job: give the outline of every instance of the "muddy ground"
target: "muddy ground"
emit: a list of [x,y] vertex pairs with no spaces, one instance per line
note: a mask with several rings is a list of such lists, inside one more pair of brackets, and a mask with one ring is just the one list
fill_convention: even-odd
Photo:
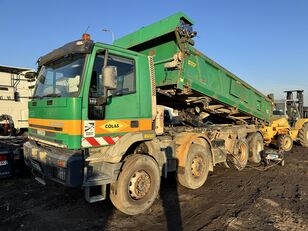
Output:
[[136,216],[128,216],[116,210],[109,200],[92,204],[88,204],[84,199],[82,190],[66,188],[54,183],[43,186],[35,181],[29,173],[22,176],[16,176],[12,179],[0,180],[0,230],[128,230],[261,230],[308,230],[308,150],[297,146],[290,153],[286,153],[284,167],[276,166],[263,171],[253,168],[247,168],[241,172],[221,167],[216,167],[202,188],[195,190],[189,190],[177,185],[175,178],[171,174],[169,179],[162,181],[160,198],[156,200],[151,209],[144,214]]

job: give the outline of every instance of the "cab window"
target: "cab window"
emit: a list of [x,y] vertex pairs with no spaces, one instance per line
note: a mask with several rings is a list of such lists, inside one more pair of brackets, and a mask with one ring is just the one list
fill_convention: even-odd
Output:
[[[135,64],[134,60],[110,54],[108,57],[107,66],[117,66],[117,89],[109,91],[109,94],[113,97],[118,97],[137,92],[136,91]],[[104,64],[105,54],[99,54],[96,58],[94,64],[92,73],[90,86],[89,93],[89,119],[104,119],[103,105],[97,105],[97,99],[104,95],[104,90],[101,72],[102,68]]]

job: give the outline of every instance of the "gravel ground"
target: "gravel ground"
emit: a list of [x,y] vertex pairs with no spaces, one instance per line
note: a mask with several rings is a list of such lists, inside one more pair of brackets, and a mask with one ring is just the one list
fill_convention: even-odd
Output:
[[249,166],[241,172],[216,166],[214,171],[209,177],[204,186],[196,190],[190,190],[178,185],[173,175],[162,181],[160,196],[148,212],[135,216],[128,216],[115,209],[109,200],[92,204],[87,203],[84,199],[83,190],[67,188],[50,181],[47,186],[43,186],[36,182],[30,174],[25,173],[10,179],[0,180],[0,230],[128,230],[242,230],[308,230],[308,148],[295,146],[292,151],[286,154],[284,168],[278,165],[263,171]]

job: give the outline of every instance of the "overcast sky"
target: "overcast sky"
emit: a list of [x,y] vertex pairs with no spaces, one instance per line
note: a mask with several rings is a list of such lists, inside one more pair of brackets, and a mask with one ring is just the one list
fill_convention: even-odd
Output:
[[0,65],[5,65],[36,68],[36,61],[39,57],[68,42],[80,38],[83,32],[87,30],[95,41],[111,43],[112,39],[111,33],[101,31],[105,29],[111,29],[117,38],[164,18],[179,11],[183,11],[195,21],[195,29],[198,33],[195,47],[220,64],[265,94],[273,92],[276,99],[284,97],[283,91],[293,89],[303,89],[305,93],[305,104],[308,105],[308,1],[302,0],[202,0],[178,1],[174,0],[136,1],[116,1],[90,0],[86,1],[72,0],[55,0],[51,1],[37,0],[0,0]]

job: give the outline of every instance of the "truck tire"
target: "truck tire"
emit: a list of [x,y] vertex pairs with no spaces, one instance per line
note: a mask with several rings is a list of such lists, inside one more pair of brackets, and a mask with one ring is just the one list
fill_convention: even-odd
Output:
[[209,147],[207,147],[197,144],[191,144],[186,158],[185,163],[184,171],[179,171],[179,169],[178,168],[177,176],[179,183],[183,186],[190,189],[196,189],[202,186],[205,182],[207,178],[209,171],[211,158],[210,157],[210,151]]
[[278,136],[277,141],[278,148],[284,151],[290,151],[292,149],[293,145],[293,141],[290,135],[286,134],[283,134]]
[[229,160],[231,161],[231,164],[229,164],[239,171],[243,170],[247,164],[249,156],[249,148],[247,140],[243,138],[243,139],[238,139],[234,147],[234,151]]
[[111,184],[110,193],[110,198],[113,204],[117,209],[126,214],[130,215],[134,215],[142,213],[149,209],[157,197],[159,191],[160,185],[160,171],[158,165],[155,160],[151,157],[146,155],[139,154],[135,154],[127,158],[127,159],[124,163],[120,173],[117,181]]
[[302,145],[300,146],[307,147],[308,147],[308,123],[305,123],[299,131],[298,137],[299,139],[299,143]]
[[264,145],[263,138],[261,134],[257,132],[256,132],[248,135],[247,139],[249,147],[249,161],[253,163],[260,163],[261,161],[261,153],[264,149]]

